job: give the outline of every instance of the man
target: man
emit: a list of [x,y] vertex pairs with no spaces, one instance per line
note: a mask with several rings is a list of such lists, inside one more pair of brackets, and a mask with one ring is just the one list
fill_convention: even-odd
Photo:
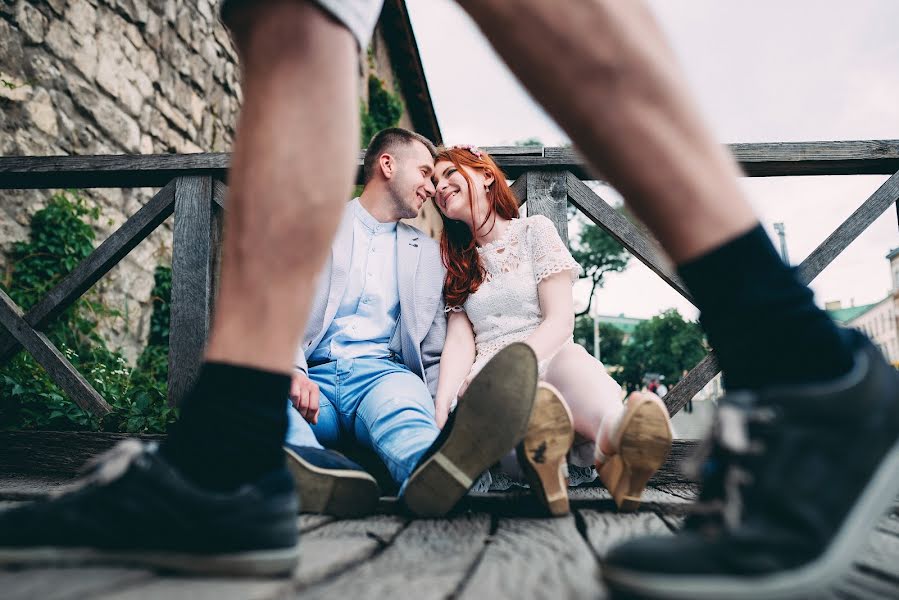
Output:
[[[376,481],[360,467],[330,449],[354,444],[375,451],[404,495],[408,491],[411,509],[419,514],[443,514],[465,490],[454,484],[437,489],[430,485],[423,486],[425,470],[415,470],[425,452],[432,447],[440,432],[435,421],[434,401],[446,328],[442,291],[445,274],[437,243],[422,232],[398,220],[415,217],[434,191],[431,179],[435,149],[426,138],[398,127],[379,132],[370,142],[363,163],[364,188],[359,198],[349,202],[332,247],[331,255],[316,289],[306,332],[297,352],[286,443],[288,466],[296,481],[302,510],[346,517],[371,513],[380,495]],[[468,399],[453,423],[471,418],[466,412],[491,406],[503,420],[474,418],[464,432],[444,438],[463,445],[499,444],[494,452],[512,449],[519,434],[504,419],[511,412],[527,410],[527,406],[515,392]],[[467,476],[473,480],[492,462],[479,465]]]
[[[740,189],[736,164],[706,131],[671,52],[646,6],[638,1],[459,0],[527,88],[569,134],[589,161],[621,191],[633,211],[649,226],[675,264],[700,309],[703,326],[718,354],[730,389],[741,391],[722,403],[722,425],[705,472],[703,496],[723,503],[725,519],[689,522],[684,532],[665,540],[636,541],[609,554],[602,572],[612,587],[655,597],[783,597],[824,585],[843,572],[878,517],[899,490],[899,380],[864,337],[836,329],[792,271],[781,262]],[[270,504],[284,497],[281,450],[292,352],[305,323],[313,280],[325,258],[340,215],[327,193],[350,187],[357,127],[356,58],[367,44],[381,4],[376,1],[303,0],[235,1],[223,13],[234,32],[243,67],[244,102],[230,178],[230,206],[219,304],[200,381],[184,403],[181,430],[165,444],[164,461],[200,489],[249,489]],[[150,458],[143,451],[97,494],[133,498],[159,484],[160,478],[123,490]],[[47,532],[32,535],[0,533],[0,540],[20,550]],[[121,522],[119,501],[96,523],[106,533]],[[130,523],[153,523],[154,511],[142,506]],[[222,429],[235,438],[221,461]],[[245,546],[265,528],[241,529]],[[73,498],[72,511],[89,511],[89,505]],[[11,518],[0,520],[0,532],[15,529]],[[68,535],[84,540],[84,531],[70,525]]]

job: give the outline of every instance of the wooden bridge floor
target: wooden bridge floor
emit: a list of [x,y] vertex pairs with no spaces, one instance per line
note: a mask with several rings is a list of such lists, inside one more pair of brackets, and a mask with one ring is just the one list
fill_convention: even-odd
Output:
[[[696,490],[686,485],[664,485],[647,490],[641,511],[629,514],[617,513],[606,491],[598,488],[572,490],[572,515],[558,519],[540,518],[531,497],[523,494],[496,494],[468,497],[458,512],[447,518],[432,520],[409,519],[398,511],[395,501],[382,500],[381,514],[358,520],[336,520],[330,517],[307,515],[299,516],[302,553],[300,564],[291,578],[267,579],[190,578],[156,574],[146,570],[118,568],[0,569],[0,596],[8,600],[30,599],[55,600],[82,598],[117,600],[186,598],[218,600],[292,598],[390,599],[487,598],[494,600],[506,598],[603,598],[608,594],[600,580],[599,560],[614,544],[640,534],[669,535],[679,527]],[[899,504],[881,521],[864,552],[857,557],[852,573],[830,591],[830,598],[899,598]],[[58,483],[51,480],[12,478],[0,481],[0,499],[6,504],[44,495]]]

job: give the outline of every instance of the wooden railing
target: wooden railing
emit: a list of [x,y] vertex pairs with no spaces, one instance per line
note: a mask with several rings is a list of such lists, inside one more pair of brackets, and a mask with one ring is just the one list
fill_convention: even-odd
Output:
[[[157,187],[162,189],[32,308],[26,314],[0,290],[0,364],[23,348],[32,354],[64,392],[81,407],[95,414],[109,413],[110,407],[41,331],[174,212],[173,269],[169,365],[169,401],[176,404],[195,377],[208,331],[215,292],[229,154],[195,154],[191,155],[0,157],[0,189],[36,189],[125,187]],[[740,144],[729,146],[748,176],[779,176],[881,174],[892,176],[798,266],[803,281],[810,282],[893,203],[899,212],[899,140],[882,141]],[[567,242],[567,203],[571,203],[595,224],[605,229],[631,253],[687,299],[690,295],[660,252],[658,243],[604,200],[583,181],[593,179],[579,155],[569,148],[539,147],[497,147],[485,148],[514,182],[512,188],[521,202],[527,202],[529,214],[543,214],[551,219]],[[712,353],[670,390],[664,401],[673,416],[720,371]]]

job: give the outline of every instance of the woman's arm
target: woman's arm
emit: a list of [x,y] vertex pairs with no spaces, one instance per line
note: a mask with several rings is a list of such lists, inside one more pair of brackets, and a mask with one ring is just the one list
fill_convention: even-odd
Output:
[[447,325],[446,341],[441,355],[440,368],[435,404],[437,423],[441,429],[445,423],[452,403],[461,384],[470,371],[475,359],[475,346],[473,328],[464,310],[459,312],[450,312]]
[[541,362],[551,357],[573,333],[574,327],[574,314],[571,279],[571,271],[565,270],[544,278],[538,284],[538,298],[543,316],[543,320],[537,328],[525,341],[533,348],[539,362]]

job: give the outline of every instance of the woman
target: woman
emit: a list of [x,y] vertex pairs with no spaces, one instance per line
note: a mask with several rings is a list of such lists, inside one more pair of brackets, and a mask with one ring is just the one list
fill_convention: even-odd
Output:
[[519,219],[518,203],[508,186],[503,173],[485,152],[470,146],[442,149],[437,156],[434,177],[437,205],[445,222],[440,251],[447,270],[444,291],[448,314],[446,345],[442,354],[436,402],[438,424],[442,426],[457,398],[462,396],[467,383],[498,350],[515,341],[526,341],[537,354],[541,382],[528,433],[519,451],[519,459],[536,492],[552,514],[567,514],[568,508],[565,458],[576,432],[595,445],[594,461],[600,476],[621,510],[636,510],[646,481],[663,464],[671,445],[671,431],[666,408],[654,394],[634,393],[622,407],[621,390],[601,364],[573,341],[574,313],[571,287],[580,271],[549,219],[539,215]]

